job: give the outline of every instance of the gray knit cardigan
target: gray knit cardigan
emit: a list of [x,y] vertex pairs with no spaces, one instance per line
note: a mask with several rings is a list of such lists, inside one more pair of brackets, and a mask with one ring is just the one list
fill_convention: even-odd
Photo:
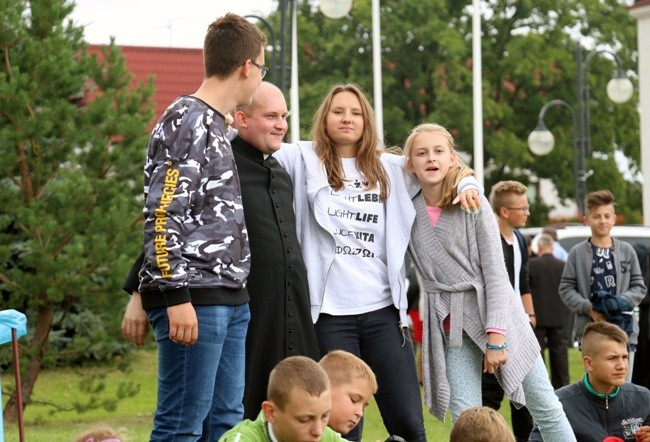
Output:
[[[496,328],[506,330],[508,361],[495,373],[508,398],[518,404],[525,405],[522,382],[541,351],[520,299],[515,293],[509,281],[505,265],[497,222],[486,198],[481,194],[480,211],[477,215],[467,215],[460,207],[443,211],[434,229],[431,225],[422,193],[412,199],[417,213],[411,236],[409,251],[422,278],[426,295],[422,315],[424,324],[423,345],[423,365],[425,402],[434,416],[443,422],[449,405],[450,389],[446,373],[446,346],[461,346],[463,330],[484,352],[487,344],[486,328]],[[443,321],[449,314],[451,329],[447,339],[443,330]]]

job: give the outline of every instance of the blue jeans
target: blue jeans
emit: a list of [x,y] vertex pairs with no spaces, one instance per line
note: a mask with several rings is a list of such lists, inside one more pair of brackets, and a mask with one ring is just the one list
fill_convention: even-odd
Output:
[[191,347],[173,343],[169,339],[169,325],[166,307],[147,311],[148,318],[153,328],[158,347],[158,397],[150,442],[195,442],[201,438],[203,421],[209,421],[209,439],[202,439],[216,442],[224,433],[242,420],[243,416],[244,368],[245,364],[245,339],[250,316],[248,304],[237,306],[195,306],[198,322],[198,341]]
[[[551,442],[571,442],[576,440],[572,429],[565,414],[561,403],[555,394],[542,358],[540,353],[525,377],[522,384],[527,407],[543,435],[544,441]],[[461,412],[466,409],[482,405],[481,396],[481,387],[483,360],[484,352],[463,332],[463,341],[461,347],[448,347],[446,354],[446,371],[451,390],[450,409],[452,417],[452,423],[456,421]]]
[[[321,314],[316,324],[317,337],[322,356],[331,350],[338,349],[347,351],[359,357],[367,363],[374,372],[378,383],[378,389],[375,398],[385,426],[390,435],[398,435],[410,442],[426,442],[421,394],[416,371],[414,353],[408,330],[399,328],[399,313],[395,307],[391,306],[376,311],[357,315],[336,316]],[[345,437],[349,440],[361,440],[360,424]]]

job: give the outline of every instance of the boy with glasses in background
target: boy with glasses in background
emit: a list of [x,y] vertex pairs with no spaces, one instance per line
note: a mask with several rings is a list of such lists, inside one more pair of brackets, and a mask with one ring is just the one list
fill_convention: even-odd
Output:
[[[525,239],[517,229],[525,226],[530,212],[530,208],[526,194],[527,187],[518,181],[500,181],[493,186],[489,198],[490,204],[496,216],[501,238],[505,264],[511,285],[515,291],[519,295],[525,311],[533,328],[537,325],[529,281],[528,253]],[[482,385],[483,405],[498,411],[504,396],[504,391],[493,374],[484,373]],[[527,441],[529,435],[533,425],[531,416],[526,407],[517,408],[511,403],[511,416],[513,431],[517,441]]]

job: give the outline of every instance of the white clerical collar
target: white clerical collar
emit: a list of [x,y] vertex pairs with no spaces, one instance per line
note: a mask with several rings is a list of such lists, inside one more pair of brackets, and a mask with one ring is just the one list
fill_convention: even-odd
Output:
[[278,442],[278,441],[273,432],[272,426],[270,422],[267,422],[267,424],[269,436],[272,442]]

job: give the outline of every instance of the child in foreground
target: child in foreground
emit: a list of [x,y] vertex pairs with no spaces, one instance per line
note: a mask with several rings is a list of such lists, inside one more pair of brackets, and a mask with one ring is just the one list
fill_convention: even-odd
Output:
[[331,398],[330,383],[324,369],[316,362],[309,358],[301,356],[292,356],[281,361],[272,371],[269,378],[267,400],[262,403],[262,410],[255,421],[245,420],[224,434],[218,441],[223,442],[282,442],[321,441],[326,442],[345,441],[340,435],[327,426],[331,410]]
[[[331,388],[332,406],[328,426],[341,434],[345,436],[359,424],[372,395],[377,392],[378,386],[374,372],[363,360],[351,353],[341,350],[333,350],[326,354],[319,362],[326,372],[330,381]],[[394,435],[387,438],[385,442],[404,442],[403,438]]]
[[[590,322],[585,326],[581,344],[582,357],[585,373],[581,380],[557,390],[556,394],[560,399],[578,441],[583,442],[604,442],[625,441],[650,442],[650,391],[645,387],[626,382],[625,378],[628,367],[628,336],[619,326],[604,321]],[[544,440],[535,426],[529,438],[529,442],[540,442]]]
[[73,442],[127,442],[118,432],[107,426],[101,426],[86,431],[76,436],[73,440]]
[[502,415],[492,408],[485,406],[480,406],[467,409],[461,413],[452,428],[450,436],[450,442],[515,442],[515,438]]
[[356,356],[348,352],[340,350],[333,350],[326,354],[319,362],[327,374],[331,386],[332,408],[328,426],[344,436],[357,426],[361,419],[372,395],[376,393],[378,387],[374,373],[366,363]]
[[[425,401],[433,415],[443,421],[449,407],[454,423],[463,410],[481,405],[481,372],[494,373],[509,399],[520,405],[526,405],[539,427],[546,442],[570,442],[576,440],[562,407],[552,388],[540,353],[540,349],[521,302],[515,294],[507,274],[496,219],[490,210],[483,210],[474,215],[468,215],[452,204],[456,194],[455,186],[461,178],[472,174],[472,170],[465,165],[455,152],[453,137],[444,127],[436,124],[423,124],[414,128],[404,144],[407,170],[417,177],[422,189],[412,200],[417,213],[411,234],[409,251],[422,278],[425,295],[424,305],[423,362]],[[480,205],[485,208],[490,207],[486,198],[481,194]]]

